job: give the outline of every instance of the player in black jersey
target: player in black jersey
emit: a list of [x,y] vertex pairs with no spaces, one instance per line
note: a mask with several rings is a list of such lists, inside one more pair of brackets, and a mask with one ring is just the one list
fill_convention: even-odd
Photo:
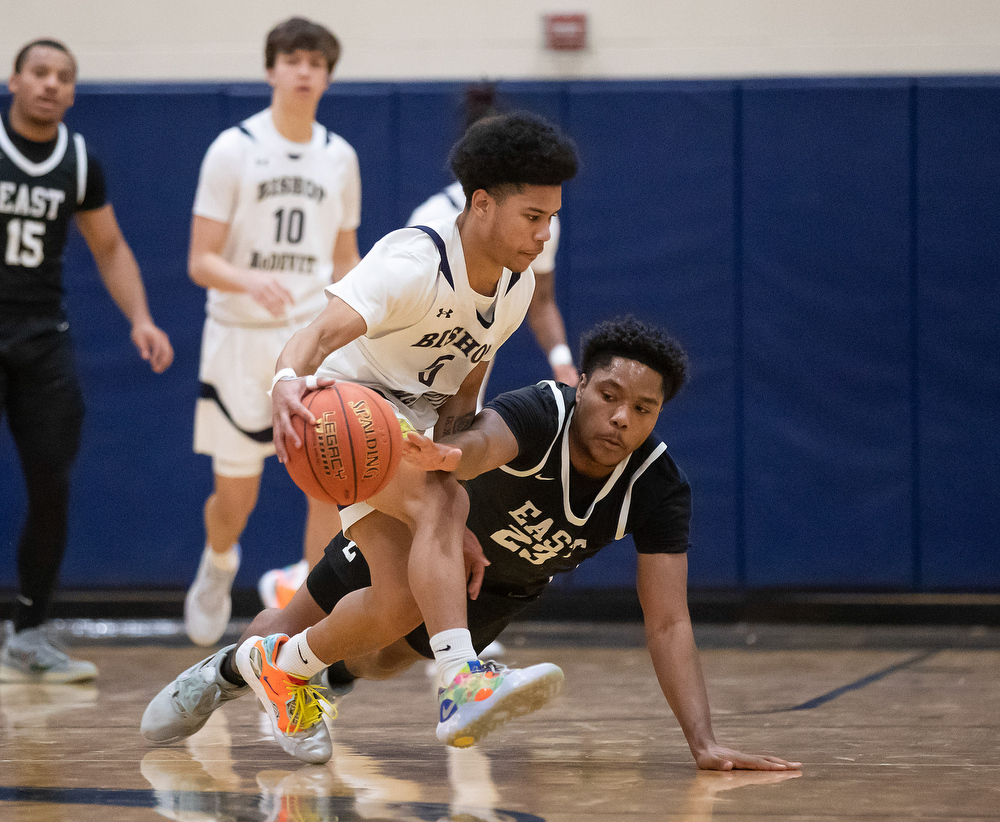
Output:
[[[550,382],[503,394],[487,405],[469,429],[434,442],[410,432],[407,458],[428,470],[449,470],[465,481],[470,500],[469,530],[479,541],[467,540],[470,558],[468,622],[476,650],[481,651],[542,592],[553,574],[569,571],[614,540],[631,533],[639,554],[637,587],[645,618],[647,641],[661,688],[679,721],[698,766],[705,769],[790,770],[800,765],[773,756],[751,755],[717,744],[712,729],[710,711],[687,606],[687,551],[691,496],[689,484],[653,431],[662,406],[676,395],[687,379],[687,358],[681,346],[664,332],[627,318],[596,326],[583,342],[581,383],[575,388]],[[338,535],[285,610],[264,610],[251,627],[254,631],[293,633],[319,621],[345,596],[368,587],[368,573],[363,556],[352,543]],[[170,692],[172,715],[149,708],[143,722],[147,737],[164,741],[192,734],[202,726],[216,706],[249,690],[231,684],[232,655],[223,650],[178,677],[186,683]],[[403,671],[419,659],[432,657],[423,626],[376,654],[333,665],[322,675],[332,694],[342,693],[357,678],[384,679]]]
[[131,339],[143,357],[158,374],[170,366],[174,355],[167,335],[152,322],[139,269],[106,199],[102,170],[80,135],[69,132],[61,119],[74,100],[76,61],[64,44],[44,38],[27,43],[17,54],[9,84],[12,99],[8,114],[0,117],[0,413],[6,413],[23,468],[28,498],[28,513],[18,546],[19,590],[13,618],[14,633],[0,650],[0,682],[67,682],[91,679],[97,674],[94,664],[72,659],[49,643],[42,628],[57,580],[66,542],[70,473],[78,448],[84,402],[74,367],[67,319],[63,306],[62,259],[70,222],[73,217],[91,251],[108,292],[131,323]]

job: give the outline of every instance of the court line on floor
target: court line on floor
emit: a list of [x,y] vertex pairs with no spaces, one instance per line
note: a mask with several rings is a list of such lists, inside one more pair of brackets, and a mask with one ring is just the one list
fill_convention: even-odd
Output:
[[902,670],[909,668],[939,653],[937,649],[925,651],[899,663],[889,666],[846,685],[834,689],[828,692],[798,705],[780,710],[775,712],[787,712],[813,709],[829,702],[850,691],[859,690]]
[[[320,819],[360,820],[366,818],[356,808],[356,797],[335,795],[305,796],[278,794],[266,797],[262,794],[210,791],[30,787],[26,786],[0,786],[0,807],[5,803],[30,803],[42,806],[79,805],[123,808],[128,807],[151,808],[172,819],[178,808],[217,818],[259,819],[265,799],[276,804],[276,810],[286,810],[282,801],[286,798],[307,817]],[[387,818],[431,820],[450,818],[452,806],[440,803],[404,802],[398,803],[388,802],[386,806]],[[545,822],[541,817],[525,812],[494,809],[493,813],[500,819],[509,819],[515,822]]]
[[847,684],[831,690],[821,695],[794,706],[781,708],[756,711],[742,712],[738,715],[769,715],[808,710],[821,706],[849,692],[862,689],[891,675],[920,663],[940,653],[940,649],[930,649],[917,654],[901,662],[894,664]]

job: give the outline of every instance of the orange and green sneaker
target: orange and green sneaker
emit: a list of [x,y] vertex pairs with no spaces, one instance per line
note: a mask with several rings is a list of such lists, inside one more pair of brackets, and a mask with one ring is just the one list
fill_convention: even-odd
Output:
[[470,747],[480,741],[493,729],[510,720],[538,710],[560,692],[565,676],[557,665],[544,663],[521,669],[509,668],[493,661],[472,660],[466,663],[448,687],[439,690],[439,721],[436,732],[439,741],[458,748]]
[[332,741],[323,718],[326,702],[318,690],[306,680],[290,675],[275,664],[279,649],[289,638],[284,634],[275,634],[265,637],[253,636],[243,642],[236,651],[236,666],[263,706],[270,719],[276,741],[284,750],[303,762],[318,764],[326,763],[332,756]]

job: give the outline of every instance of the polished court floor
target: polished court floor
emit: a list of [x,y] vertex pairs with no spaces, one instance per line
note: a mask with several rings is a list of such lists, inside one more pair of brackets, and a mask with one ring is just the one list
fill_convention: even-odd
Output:
[[204,729],[183,743],[152,747],[138,733],[139,719],[149,699],[176,674],[206,654],[178,636],[176,624],[74,622],[58,626],[75,655],[96,661],[102,673],[94,686],[0,686],[0,821],[128,822],[168,818],[180,822],[347,822],[351,820],[622,822],[637,820],[853,820],[1000,820],[1000,629],[697,625],[717,737],[724,745],[803,761],[802,773],[699,772],[656,683],[638,626],[526,623],[505,634],[507,664],[552,661],[564,668],[567,678],[563,694],[543,710],[497,731],[479,748],[457,751],[436,743],[430,681],[422,664],[392,682],[361,683],[343,702],[333,725],[334,757],[326,766],[305,766],[285,754],[271,740],[266,721],[251,697],[223,706]]

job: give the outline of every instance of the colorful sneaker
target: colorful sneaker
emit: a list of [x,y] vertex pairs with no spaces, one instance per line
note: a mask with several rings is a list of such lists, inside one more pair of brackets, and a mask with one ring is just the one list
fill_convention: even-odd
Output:
[[274,569],[263,574],[258,583],[258,592],[265,607],[282,609],[289,603],[296,592],[304,582],[309,572],[309,566],[307,561],[303,559],[282,569]]
[[275,664],[279,649],[289,638],[284,634],[275,634],[265,637],[253,636],[243,642],[236,651],[236,664],[239,671],[257,696],[270,719],[275,739],[284,750],[302,761],[312,764],[323,764],[332,757],[332,741],[323,718],[325,701],[316,688],[306,680],[289,675]]
[[211,555],[212,549],[206,546],[203,553],[195,579],[185,597],[184,610],[185,630],[192,642],[202,646],[213,645],[221,639],[228,625],[231,614],[231,588],[239,567],[240,551],[238,544],[235,548],[235,567],[228,569],[219,568]]
[[50,642],[43,627],[39,626],[11,634],[4,643],[0,655],[0,682],[11,683],[39,683],[58,684],[91,681],[97,676],[97,668],[92,662],[73,659]]
[[143,736],[151,742],[168,743],[190,736],[202,728],[216,709],[223,704],[250,692],[250,687],[233,685],[223,678],[220,669],[224,656],[237,646],[232,644],[190,667],[160,691],[147,707],[142,718],[140,729]]
[[448,687],[439,690],[439,721],[436,732],[439,741],[460,748],[468,747],[483,739],[490,731],[509,720],[536,711],[560,692],[565,675],[557,665],[544,663],[521,669],[512,669],[495,662],[472,660],[462,668]]

